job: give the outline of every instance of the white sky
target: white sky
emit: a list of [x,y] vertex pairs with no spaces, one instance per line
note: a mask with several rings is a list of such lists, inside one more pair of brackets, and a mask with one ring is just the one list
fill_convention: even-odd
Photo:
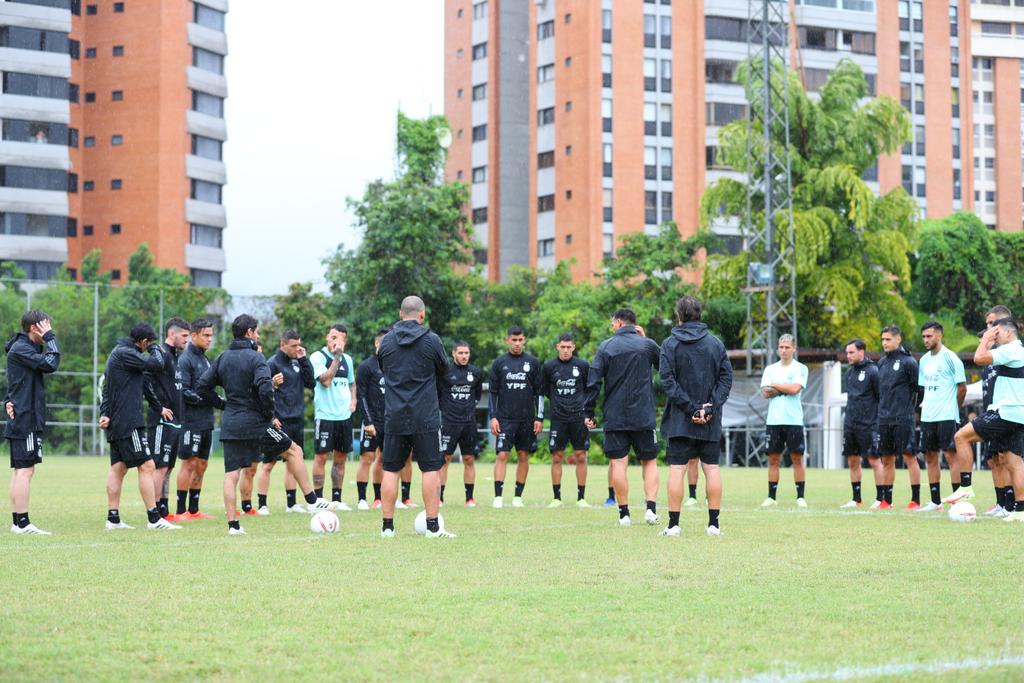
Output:
[[223,236],[228,265],[222,285],[234,295],[281,294],[292,281],[324,281],[320,259],[342,242],[349,248],[359,241],[344,199],[361,196],[368,181],[393,176],[395,123],[398,107],[413,117],[443,112],[443,0],[289,0],[234,0],[227,18],[229,53],[225,69],[230,93],[225,107],[229,139],[223,152],[229,180],[223,196],[229,225]]

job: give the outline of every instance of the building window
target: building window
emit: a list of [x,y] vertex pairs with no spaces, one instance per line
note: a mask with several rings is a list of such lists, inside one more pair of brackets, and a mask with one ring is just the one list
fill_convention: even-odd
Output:
[[648,180],[657,180],[657,148],[650,146],[644,146],[644,178]]
[[554,35],[554,20],[549,20],[538,24],[537,29],[537,41],[552,38]]
[[79,145],[79,133],[78,129],[74,128],[68,128],[68,146],[72,148],[77,148]]
[[112,57],[120,57],[124,55],[125,49],[123,45],[116,45],[112,47]]
[[673,193],[669,191],[661,191],[661,221],[664,222],[673,220],[673,208],[672,210]]
[[666,147],[662,147],[660,150],[661,176],[661,180],[672,180],[672,169],[673,165],[672,156],[672,148]]
[[88,180],[83,181],[83,192],[89,192],[94,191],[95,186],[94,181]]
[[667,103],[661,103],[659,107],[660,123],[660,132],[663,137],[672,137],[672,105]]
[[198,224],[191,224],[190,231],[190,243],[194,245],[218,248],[222,248],[222,235],[223,231],[219,228],[211,226]]
[[221,279],[222,273],[215,271],[199,269],[191,269],[192,285],[196,287],[217,288],[221,288]]
[[110,224],[110,233],[113,235],[120,235],[122,231],[122,227],[121,224]]
[[471,96],[473,101],[480,101],[486,99],[487,95],[487,83],[482,83],[484,84],[479,84],[473,87]]
[[613,176],[613,147],[611,143],[603,143],[602,148],[602,176],[609,178]]
[[672,89],[672,63],[671,59],[662,59],[660,62],[660,88],[662,92],[669,93]]
[[94,103],[96,100],[96,96],[95,92],[86,92],[83,100],[87,103]]
[[116,134],[111,136],[111,146],[119,146],[123,144],[123,136],[119,134]]
[[612,113],[613,113],[612,102],[611,98],[602,98],[602,132],[613,132]]
[[537,158],[537,165],[538,169],[550,168],[554,166],[554,151],[546,151],[538,153]]
[[487,207],[480,207],[472,209],[472,223],[477,224],[486,223],[488,219],[488,211]]
[[553,63],[539,66],[537,69],[537,83],[543,83],[553,80],[555,75],[555,68]]
[[122,90],[113,90],[111,93],[111,101],[122,101],[124,95]]
[[96,58],[97,54],[97,50],[94,46],[90,48],[86,48],[85,57],[88,59]]
[[537,202],[537,209],[538,213],[543,212],[553,211],[555,204],[555,198],[553,194],[543,195],[538,197]]
[[612,14],[611,10],[602,10],[601,19],[601,28],[602,26],[601,34],[603,43],[612,43]]
[[224,98],[198,91],[192,90],[192,110],[219,118],[223,118],[224,112]]
[[17,235],[47,237],[54,237],[75,236],[77,232],[77,223],[75,219],[48,215],[9,212],[0,214],[0,234],[7,235]]
[[602,188],[602,213],[604,222],[611,222],[613,218],[613,188]]
[[86,15],[97,15],[98,11],[98,6],[94,4],[86,5]]
[[548,108],[540,109],[537,113],[537,123],[538,127],[553,124],[555,114],[553,106]]
[[738,62],[731,61],[712,59],[705,60],[705,80],[709,83],[734,83]]
[[487,124],[481,124],[473,127],[472,132],[472,141],[475,142],[483,141],[487,139]]
[[115,2],[113,5],[113,11],[116,13],[123,13],[125,9],[125,2]]
[[646,225],[657,225],[657,191],[645,191],[645,208],[644,212],[645,222]]
[[92,236],[94,233],[94,227],[91,225],[83,225],[83,236]]
[[488,9],[488,2],[485,0],[484,1],[475,3],[473,6],[473,19],[477,20],[486,18]]
[[222,161],[222,142],[213,138],[197,135],[192,135],[192,154],[204,158],[218,161]]
[[110,272],[112,280],[119,281],[121,278],[121,270],[119,269],[112,269]]
[[542,257],[553,256],[555,252],[555,241],[552,237],[548,239],[543,239],[538,241],[538,257]]
[[48,190],[66,192],[70,191],[69,174],[63,170],[7,165],[9,166],[0,166],[0,186],[14,188]]
[[65,124],[34,121],[10,118],[4,118],[2,126],[2,137],[4,141],[29,142],[39,144],[51,144],[77,146],[77,131],[75,131],[74,145],[70,144],[72,140],[71,129]]
[[705,38],[709,40],[720,40],[742,42],[746,41],[746,25],[744,21],[740,19],[711,16],[705,17]]
[[657,122],[656,118],[657,114],[657,105],[652,102],[645,102],[643,106],[644,134],[653,136],[657,134]]
[[[66,79],[61,78],[14,72],[3,72],[2,76],[3,82],[3,90],[4,94],[22,95],[62,99],[66,98],[71,99],[70,92],[70,85]],[[73,101],[77,101],[77,90]]]
[[487,58],[487,43],[483,42],[472,46],[472,59],[475,61],[481,59]]
[[608,88],[612,87],[612,59],[611,55],[601,55],[602,75],[602,87]]
[[122,189],[122,179],[111,179],[111,190],[118,190]]
[[85,136],[83,141],[84,147],[89,148],[95,147],[95,136]]
[[672,17],[664,15],[660,17],[660,47],[663,49],[669,49],[672,45],[671,39],[672,29]]
[[207,6],[197,3],[193,3],[194,9],[193,22],[199,25],[221,32],[225,31],[225,13]]
[[710,126],[723,126],[735,120],[746,117],[746,105],[742,104],[730,103],[708,102],[706,105],[706,123]]
[[456,93],[457,99],[462,99],[463,97],[464,91],[462,88],[458,88]]
[[80,57],[80,41],[76,40],[68,39],[68,52],[71,59],[78,60]]
[[472,169],[472,183],[481,183],[486,182],[487,178],[487,166],[480,166]]
[[643,61],[643,86],[645,91],[652,92],[656,91],[657,63],[655,59],[651,58],[645,58]]
[[197,47],[193,47],[193,60],[192,65],[200,69],[223,75],[224,63],[224,57],[214,52]]
[[191,179],[191,190],[190,195],[192,199],[216,204],[220,204],[222,197],[222,186],[217,184],[195,179]]
[[66,236],[70,238],[77,237],[77,220],[69,217],[66,224]]
[[643,17],[643,41],[644,47],[656,47],[657,16],[644,14]]

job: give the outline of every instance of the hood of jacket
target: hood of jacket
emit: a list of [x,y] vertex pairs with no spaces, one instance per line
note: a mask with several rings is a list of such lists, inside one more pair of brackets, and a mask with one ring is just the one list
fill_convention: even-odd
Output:
[[5,346],[5,353],[9,353],[14,344],[18,341],[19,338],[24,338],[31,343],[31,340],[25,332],[19,332],[12,336]]
[[395,333],[397,342],[399,346],[409,346],[415,343],[421,337],[428,333],[428,329],[414,320],[402,320],[395,324],[393,329]]
[[709,333],[707,325],[702,322],[692,321],[673,328],[671,333],[673,337],[682,343],[694,343],[706,337]]
[[891,352],[886,352],[886,356],[890,357],[903,356],[912,356],[911,352],[902,344],[895,350]]
[[254,342],[247,338],[242,339],[235,339],[231,341],[228,348],[234,350],[244,349],[255,350],[256,346]]

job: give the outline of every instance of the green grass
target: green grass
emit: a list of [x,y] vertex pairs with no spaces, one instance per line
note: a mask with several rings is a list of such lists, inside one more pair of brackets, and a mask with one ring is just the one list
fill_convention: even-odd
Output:
[[[765,470],[726,470],[722,539],[705,537],[706,511],[684,511],[682,539],[658,538],[659,527],[618,528],[613,510],[545,509],[550,493],[548,467],[532,466],[524,509],[491,510],[489,467],[480,468],[477,510],[462,508],[461,470],[453,468],[444,517],[459,539],[429,542],[412,534],[413,511],[398,511],[398,539],[381,540],[378,511],[341,513],[341,534],[312,536],[306,515],[284,515],[280,468],[271,484],[272,517],[245,519],[248,537],[228,537],[220,510],[220,461],[211,464],[202,506],[219,517],[176,532],[104,532],[106,463],[99,458],[51,458],[37,470],[31,518],[55,537],[0,537],[4,581],[0,585],[0,680],[178,680],[419,680],[737,680],[763,673],[829,672],[840,668],[1012,658],[1008,664],[905,676],[932,681],[1018,681],[1024,679],[1021,574],[1024,527],[985,519],[970,525],[953,524],[943,515],[840,512],[836,507],[850,496],[845,472],[809,471],[809,511],[796,511],[790,470],[784,471],[778,510],[758,510],[765,491]],[[124,520],[141,528],[145,521],[133,474],[128,475],[122,506]],[[605,468],[593,468],[588,498],[596,504],[606,496]],[[989,476],[976,474],[980,509],[992,503]],[[900,669],[842,680],[893,680]],[[570,469],[563,483],[567,501],[574,499],[575,479]],[[901,508],[909,490],[900,472],[895,496]],[[640,504],[639,471],[633,468],[633,500]],[[345,499],[354,503],[354,485],[346,483]],[[660,508],[664,516],[664,470]]]

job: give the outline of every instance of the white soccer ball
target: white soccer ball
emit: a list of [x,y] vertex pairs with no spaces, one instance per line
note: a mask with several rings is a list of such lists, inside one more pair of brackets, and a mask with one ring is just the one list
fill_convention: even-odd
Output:
[[[424,536],[427,530],[426,515],[426,511],[422,510],[416,517],[414,521],[414,528],[416,533]],[[444,529],[444,518],[439,513],[438,518],[439,528]]]
[[340,523],[336,513],[329,511],[320,511],[311,517],[310,522],[310,528],[313,533],[334,533],[338,531],[340,527]]
[[951,506],[948,513],[950,520],[954,522],[973,522],[976,518],[976,510],[973,504],[967,501],[960,501]]

